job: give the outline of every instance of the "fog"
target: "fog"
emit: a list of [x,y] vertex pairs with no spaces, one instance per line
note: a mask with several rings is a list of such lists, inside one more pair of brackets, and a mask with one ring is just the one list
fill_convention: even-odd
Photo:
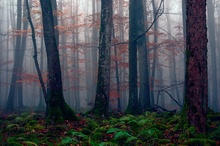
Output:
[[[98,56],[98,49],[101,5],[99,0],[57,0],[57,10],[54,14],[58,20],[58,26],[54,26],[59,33],[59,54],[61,65],[64,96],[67,103],[77,112],[90,110],[94,105],[97,80]],[[0,0],[0,13],[1,11],[0,23],[0,108],[5,109],[8,98],[11,85],[15,86],[13,103],[16,110],[25,107],[32,109],[38,109],[45,107],[45,103],[36,70],[33,57],[34,53],[30,26],[28,22],[28,29],[24,30],[24,24],[27,23],[27,13],[22,0],[21,23],[21,30],[17,30],[17,0]],[[154,32],[154,25],[146,34],[149,38],[147,44],[150,81],[154,81],[154,86],[149,88],[153,95],[154,101],[153,105],[158,105],[169,110],[180,109],[183,104],[184,90],[183,92],[185,73],[185,62],[184,58],[185,50],[185,43],[184,35],[182,5],[180,0],[165,0],[161,10],[162,14],[157,20],[158,30]],[[128,104],[128,53],[129,15],[128,0],[114,0],[114,12],[113,16],[115,37],[112,42],[111,59],[110,102],[110,110],[118,109],[118,98],[121,102],[121,106],[123,112]],[[219,59],[220,53],[220,45],[219,41],[220,25],[219,1],[213,1],[214,7],[214,19],[211,19],[212,13],[207,22],[209,36],[208,53],[209,96],[209,106],[219,112],[219,96],[218,91],[220,90],[219,83],[220,79],[217,73],[220,69]],[[31,11],[31,17],[35,27],[38,56],[38,60],[45,84],[47,84],[47,60],[43,37],[43,30],[41,12],[41,8],[38,0],[29,0]],[[153,9],[151,1],[146,0],[146,23],[149,27],[153,22]],[[16,82],[12,83],[13,69],[15,62],[16,53],[20,53],[19,59],[22,63],[22,67],[17,69],[16,74],[17,78]],[[19,51],[16,46],[17,37],[21,37]],[[116,68],[115,61],[118,61],[118,74],[116,74]],[[119,93],[117,89],[117,76],[119,79]],[[25,45],[22,46],[22,39],[26,39]],[[156,0],[156,6],[159,6],[160,0]],[[114,46],[117,46],[117,55],[114,51]],[[155,67],[155,75],[152,77],[152,71]],[[156,46],[156,57],[153,51]],[[153,66],[154,59],[156,59],[156,65]],[[209,27],[215,30],[209,32]],[[207,16],[212,11],[207,11]],[[158,39],[154,43],[154,37]],[[21,55],[23,50],[25,55]]]

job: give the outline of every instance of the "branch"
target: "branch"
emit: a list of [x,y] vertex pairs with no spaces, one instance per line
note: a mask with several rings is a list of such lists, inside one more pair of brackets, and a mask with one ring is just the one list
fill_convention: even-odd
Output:
[[165,90],[164,92],[166,92],[171,98],[175,103],[177,103],[177,106],[178,104],[181,108],[183,106],[177,102],[172,96],[169,92]]
[[175,86],[184,84],[183,80],[182,82],[181,82],[174,84],[173,84],[169,86],[159,90],[155,90],[155,92],[159,92],[164,91]]
[[[151,24],[148,29],[147,29],[142,33],[139,35],[133,40],[131,41],[136,41],[146,34],[152,27],[154,24],[158,19],[164,12],[164,0],[161,0],[160,4],[155,14],[153,22]],[[113,44],[113,46],[124,44],[128,44],[130,42],[128,41],[124,42],[120,42],[116,44]],[[161,12],[160,9],[161,11],[161,6],[162,7],[163,7]]]
[[35,65],[38,75],[40,83],[43,93],[46,105],[48,105],[47,96],[46,88],[44,83],[42,75],[40,69],[39,64],[37,58],[37,47],[35,35],[35,32],[33,24],[31,17],[30,12],[28,1],[29,0],[26,0],[26,4],[27,14],[28,15],[27,18],[30,24],[32,32],[32,38],[34,49],[34,54],[33,58],[34,58]]

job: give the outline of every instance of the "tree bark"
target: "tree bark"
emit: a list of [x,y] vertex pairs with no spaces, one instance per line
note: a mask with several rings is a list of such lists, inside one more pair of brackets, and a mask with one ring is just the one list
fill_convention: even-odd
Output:
[[126,108],[126,113],[135,114],[133,115],[139,114],[140,110],[139,111],[138,100],[138,96],[137,79],[137,41],[133,39],[137,37],[137,13],[139,8],[137,6],[137,1],[135,0],[130,0],[129,5],[129,99],[127,109]]
[[73,111],[66,103],[63,96],[62,82],[61,77],[61,70],[60,65],[59,54],[56,41],[53,18],[52,7],[51,1],[40,0],[41,7],[42,11],[43,24],[44,34],[44,39],[46,48],[47,56],[48,77],[49,88],[50,92],[48,99],[48,113],[47,118],[48,122],[52,123],[56,123],[63,122],[63,120],[77,120],[77,118],[74,112]]
[[206,121],[208,93],[208,88],[207,65],[207,39],[206,16],[206,0],[200,0],[194,1],[190,0],[186,0],[186,12],[187,17],[186,26],[186,55],[187,59],[186,66],[186,88],[185,103],[185,107],[187,111],[187,118],[190,125],[196,127],[197,131],[202,133],[206,132]]
[[113,17],[112,19],[113,11],[113,0],[102,0],[101,3],[101,24],[100,29],[99,48],[99,56],[98,73],[97,88],[96,92],[95,105],[93,109],[93,113],[94,111],[97,115],[104,116],[108,116],[109,99],[110,87],[110,65],[111,61],[110,59],[111,39],[112,35]]
[[[143,111],[150,110],[152,107],[150,99],[150,87],[149,82],[148,61],[148,55],[146,41],[146,35],[143,35],[142,37],[137,40],[138,53],[139,57],[139,69],[140,85],[139,100],[139,104],[142,112]],[[137,21],[138,35],[142,34],[145,30],[145,19],[144,19],[146,16],[144,9],[144,2],[143,0],[139,0],[135,3],[137,3],[139,17],[137,17]]]

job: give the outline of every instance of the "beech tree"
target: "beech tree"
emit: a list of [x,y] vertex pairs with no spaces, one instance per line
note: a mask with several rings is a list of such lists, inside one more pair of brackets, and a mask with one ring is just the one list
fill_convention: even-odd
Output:
[[186,22],[186,56],[187,60],[186,65],[186,84],[185,107],[185,111],[187,116],[188,122],[191,126],[195,126],[196,130],[201,133],[206,131],[206,121],[208,93],[208,88],[207,65],[207,39],[206,16],[206,0],[197,0],[196,2],[191,0],[186,0],[186,13],[187,17]]
[[113,17],[112,19],[113,11],[113,0],[101,0],[101,24],[100,28],[99,47],[99,55],[98,70],[98,74],[97,87],[95,101],[95,105],[93,109],[93,112],[97,114],[103,116],[101,115],[107,116],[108,114],[109,101],[110,85],[110,62],[111,64],[110,57],[111,39],[112,35]]
[[56,123],[60,122],[64,120],[77,120],[77,118],[74,112],[73,111],[66,103],[63,96],[62,82],[61,77],[61,70],[59,56],[55,34],[52,7],[51,1],[40,0],[41,7],[42,11],[43,26],[44,34],[44,38],[47,56],[48,77],[48,87],[50,91],[50,93],[47,98],[48,98],[48,111],[47,118],[50,122],[54,122]]
[[137,76],[137,41],[133,39],[137,37],[137,17],[138,13],[137,13],[139,8],[137,6],[137,1],[135,0],[130,0],[129,3],[129,100],[128,105],[126,111],[126,113],[137,114],[139,113],[138,99]]

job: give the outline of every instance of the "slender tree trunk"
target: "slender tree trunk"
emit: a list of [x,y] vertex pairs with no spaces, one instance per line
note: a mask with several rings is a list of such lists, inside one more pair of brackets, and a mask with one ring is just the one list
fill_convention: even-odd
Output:
[[[14,55],[14,65],[12,73],[12,77],[10,86],[8,98],[6,106],[6,109],[5,110],[10,112],[13,111],[14,111],[14,104],[16,93],[16,89],[17,83],[16,83],[18,78],[17,78],[19,71],[19,69],[20,65],[19,67],[20,53],[21,37],[19,34],[16,38],[15,52]],[[21,10],[22,0],[17,0],[17,30],[21,30]]]
[[101,0],[101,23],[100,30],[99,49],[99,59],[97,87],[96,93],[95,104],[93,111],[94,112],[98,115],[103,116],[101,115],[108,116],[109,99],[110,87],[110,65],[111,61],[110,59],[111,39],[112,35],[113,19],[112,17],[113,13],[113,0]]
[[[120,91],[120,87],[119,72],[118,59],[117,55],[118,57],[118,53],[117,49],[118,49],[116,45],[114,47],[114,54],[116,58],[114,62],[115,64],[115,71],[116,85],[116,90],[118,95],[117,100],[117,109],[120,113],[121,109],[121,100]],[[113,39],[116,39],[115,34],[115,30],[113,25],[113,32],[112,36],[113,34]]]
[[[95,97],[96,92],[97,74],[97,50],[96,46],[98,46],[98,43],[96,42],[100,41],[98,39],[98,31],[96,26],[93,26],[92,31],[92,47],[93,45],[91,52],[92,58],[91,62],[92,60],[92,84],[94,85],[92,95],[92,97]],[[95,5],[99,2],[95,0],[92,0],[92,14],[93,12],[92,21],[94,25],[98,20],[99,20],[97,15],[98,9],[99,8]]]
[[[21,42],[21,52],[20,61],[19,63],[21,67],[19,67],[20,71],[18,72],[22,73],[22,69],[24,58],[25,51],[26,45],[27,34],[25,34],[27,33],[23,34]],[[23,86],[21,82],[19,82],[18,85],[18,102],[19,108],[24,108],[23,101]],[[26,7],[25,2],[24,0],[23,15],[24,20],[23,23],[23,30],[26,31],[27,31],[28,27],[28,20],[24,18],[26,18]],[[21,80],[21,76],[18,76],[18,80]]]
[[[151,103],[153,106],[155,102],[154,101],[154,87],[155,81],[154,83],[156,70],[157,58],[157,49],[158,45],[157,47],[158,39],[157,35],[158,29],[158,21],[155,21],[154,26],[154,42],[155,46],[153,48],[153,55],[152,70],[151,79],[150,83],[151,91]],[[156,7],[155,0],[152,0],[153,11],[154,13],[154,19],[156,16],[156,10],[157,12]]]
[[211,72],[212,88],[211,86],[212,92],[212,105],[214,110],[217,111],[218,109],[218,92],[217,75],[216,54],[216,49],[215,32],[215,26],[214,9],[214,5],[212,1],[213,0],[209,0],[207,1],[208,17],[208,22],[209,40],[209,45],[211,52]]

